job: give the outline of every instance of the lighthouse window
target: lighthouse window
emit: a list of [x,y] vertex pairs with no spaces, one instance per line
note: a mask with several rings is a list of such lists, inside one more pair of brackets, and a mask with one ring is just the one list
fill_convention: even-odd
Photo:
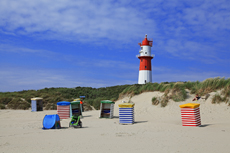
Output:
[[144,59],[141,59],[141,63],[143,60]]
[[141,47],[141,50],[143,50],[143,47]]
[[145,70],[147,67],[148,66],[145,66]]
[[147,52],[144,53],[147,54]]

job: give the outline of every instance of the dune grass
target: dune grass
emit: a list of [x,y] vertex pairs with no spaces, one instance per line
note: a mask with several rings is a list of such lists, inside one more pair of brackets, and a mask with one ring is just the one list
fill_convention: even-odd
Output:
[[191,89],[191,93],[196,94],[204,95],[211,92],[224,88],[230,84],[230,78],[227,79],[218,77],[216,78],[211,78],[207,79],[202,82],[198,82],[198,81],[193,85]]
[[218,90],[223,89],[221,99],[218,99],[218,97],[214,97],[214,101],[218,101],[218,102],[212,102],[215,103],[219,103],[220,100],[221,101],[225,101],[226,103],[230,103],[229,101],[230,97],[230,78],[227,79],[223,78],[218,77],[214,78],[209,78],[201,82],[197,81],[193,82],[189,81],[187,82],[173,82],[153,83],[149,83],[142,85],[137,85],[137,84],[130,86],[127,88],[123,90],[121,94],[127,94],[127,93],[136,95],[147,91],[157,91],[164,92],[167,98],[168,99],[164,101],[163,101],[163,97],[160,101],[160,99],[156,99],[153,97],[152,103],[153,105],[160,104],[163,106],[161,107],[165,107],[165,105],[167,105],[167,100],[169,100],[170,99],[174,100],[176,102],[183,101],[187,98],[187,94],[185,89],[189,89],[191,94],[198,94],[199,96],[203,96],[211,92],[215,92]]
[[167,106],[167,105],[169,101],[169,97],[165,94],[162,98],[161,102],[159,103],[161,103],[161,107],[163,107]]
[[215,94],[212,100],[213,105],[214,104],[218,104],[222,102],[224,99],[220,96],[222,95],[216,94]]
[[153,97],[152,100],[152,105],[157,105],[161,102],[160,101],[157,97]]
[[220,93],[221,94],[215,94],[212,100],[213,105],[214,104],[218,104],[222,102],[224,102],[228,104],[230,107],[230,83],[228,83],[228,84],[224,86],[224,87]]
[[[169,99],[172,99],[177,102],[185,100],[186,96],[187,96],[186,94],[185,87],[185,83],[181,82],[170,82],[172,83],[164,82],[166,83],[162,82],[164,83],[149,83],[141,85],[137,85],[137,84],[131,86],[124,90],[123,90],[122,94],[134,94],[134,95],[149,91],[156,91],[165,92],[165,94],[164,98],[161,99],[163,100],[159,100],[152,99],[157,103],[161,103],[161,104],[164,108],[167,104]],[[155,105],[155,102],[152,103]],[[170,95],[167,94],[171,93],[170,94]],[[161,102],[156,102],[159,101]]]
[[152,100],[152,105],[156,105],[160,104],[162,108],[163,107],[167,106],[167,105],[169,101],[169,95],[168,97],[165,93],[162,97],[153,97]]
[[67,101],[71,102],[72,101],[80,96],[86,96],[86,99],[85,99],[83,104],[85,108],[83,109],[88,110],[92,108],[89,106],[93,106],[96,110],[100,108],[100,101],[103,100],[113,100],[113,101],[118,99],[120,93],[125,89],[132,85],[123,85],[121,86],[115,86],[103,88],[80,87],[72,88],[47,88],[39,90],[26,90],[15,92],[0,92],[0,108],[3,109],[29,109],[31,106],[31,98],[38,97],[42,97],[43,99],[43,105],[44,109],[49,110],[54,110],[57,108],[56,103],[62,101]]
[[89,105],[93,106],[96,109],[100,109],[100,100],[110,100],[114,101],[123,96],[128,94],[132,96],[145,92],[150,91],[157,91],[164,92],[164,95],[159,102],[152,102],[153,105],[157,104],[161,104],[162,107],[165,107],[170,99],[174,100],[175,102],[184,101],[187,97],[186,89],[190,90],[192,94],[197,94],[201,96],[211,92],[214,92],[221,89],[222,91],[220,95],[214,97],[213,103],[218,103],[221,101],[230,104],[230,78],[227,79],[218,77],[216,78],[210,78],[205,80],[201,82],[197,81],[193,82],[190,81],[186,82],[173,82],[151,83],[147,83],[142,85],[138,84],[128,85],[115,86],[103,88],[80,87],[72,88],[47,88],[39,90],[25,90],[17,92],[0,92],[0,108],[3,109],[7,108],[14,109],[30,109],[31,98],[38,97],[43,97],[43,105],[45,109],[56,109],[56,103],[60,101],[72,101],[82,95],[86,96],[85,102],[86,106],[90,109]]

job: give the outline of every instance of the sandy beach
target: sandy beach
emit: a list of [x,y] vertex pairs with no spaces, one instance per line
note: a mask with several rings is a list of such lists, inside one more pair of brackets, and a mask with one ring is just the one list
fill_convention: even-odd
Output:
[[0,110],[0,152],[5,153],[18,152],[22,153],[59,152],[79,152],[83,153],[98,152],[102,153],[115,152],[151,152],[174,153],[195,153],[193,152],[203,153],[207,152],[212,153],[228,153],[230,149],[230,107],[224,103],[218,104],[211,104],[211,98],[216,93],[210,93],[210,97],[206,100],[202,99],[196,102],[200,103],[201,127],[192,127],[182,126],[180,110],[179,105],[190,103],[195,95],[191,95],[183,102],[176,102],[170,101],[166,107],[155,106],[151,104],[152,97],[164,95],[160,92],[146,92],[139,95],[133,96],[130,100],[135,103],[134,111],[135,113],[135,124],[131,125],[123,125],[119,124],[119,109],[118,105],[124,101],[129,101],[129,97],[125,97],[116,101],[114,111],[114,119],[99,119],[99,110],[83,112],[84,117],[82,120],[83,128],[69,128],[69,123],[70,119],[65,119],[61,120],[62,129],[57,129],[43,130],[42,120],[46,114],[57,114],[57,110],[48,110],[36,112],[31,112],[31,110]]

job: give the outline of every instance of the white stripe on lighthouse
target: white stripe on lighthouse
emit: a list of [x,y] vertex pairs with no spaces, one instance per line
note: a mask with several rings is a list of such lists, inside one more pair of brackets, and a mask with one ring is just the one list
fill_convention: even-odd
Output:
[[148,70],[141,70],[139,71],[138,84],[144,84],[150,82],[152,82],[152,71]]

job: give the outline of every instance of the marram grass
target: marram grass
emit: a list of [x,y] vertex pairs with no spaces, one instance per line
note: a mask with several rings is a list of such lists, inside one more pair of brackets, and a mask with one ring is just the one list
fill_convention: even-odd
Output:
[[[128,87],[128,93],[131,93],[135,95],[143,92],[150,91],[156,91],[165,92],[166,96],[168,96],[168,99],[171,99],[175,101],[175,102],[184,101],[187,97],[186,89],[190,90],[191,94],[198,94],[199,96],[203,96],[211,92],[214,92],[221,89],[224,89],[222,93],[224,97],[218,101],[218,97],[216,103],[219,103],[219,101],[225,101],[229,99],[230,95],[230,78],[227,79],[223,78],[218,77],[214,78],[209,78],[201,82],[200,81],[190,82],[192,81],[184,82],[173,82],[167,83],[169,82],[163,83],[165,82],[159,83],[149,83],[142,85],[136,85],[132,87]],[[162,102],[157,102],[160,99],[154,99],[156,102],[151,102],[155,105],[157,104],[156,103],[160,104]],[[121,93],[125,94],[127,92],[127,88]],[[166,102],[161,106],[165,106]]]
[[161,100],[162,102],[161,106],[164,107],[167,105],[169,99],[176,101],[184,101],[187,97],[186,89],[189,89],[191,94],[199,94],[199,96],[203,96],[210,92],[214,92],[221,89],[222,91],[219,98],[217,95],[213,103],[225,102],[230,105],[230,78],[227,79],[218,77],[215,78],[209,78],[201,82],[200,81],[190,82],[192,81],[184,82],[171,82],[153,83],[149,83],[142,85],[139,84],[115,86],[103,88],[82,87],[70,88],[47,88],[39,90],[25,90],[17,92],[0,92],[0,109],[29,109],[31,104],[31,98],[38,97],[42,97],[44,109],[56,109],[56,103],[60,101],[71,101],[83,95],[86,96],[85,103],[87,107],[91,105],[96,109],[100,109],[100,101],[106,99],[115,101],[123,95],[136,95],[144,92],[151,91],[157,91],[164,92],[165,100],[162,96]]

